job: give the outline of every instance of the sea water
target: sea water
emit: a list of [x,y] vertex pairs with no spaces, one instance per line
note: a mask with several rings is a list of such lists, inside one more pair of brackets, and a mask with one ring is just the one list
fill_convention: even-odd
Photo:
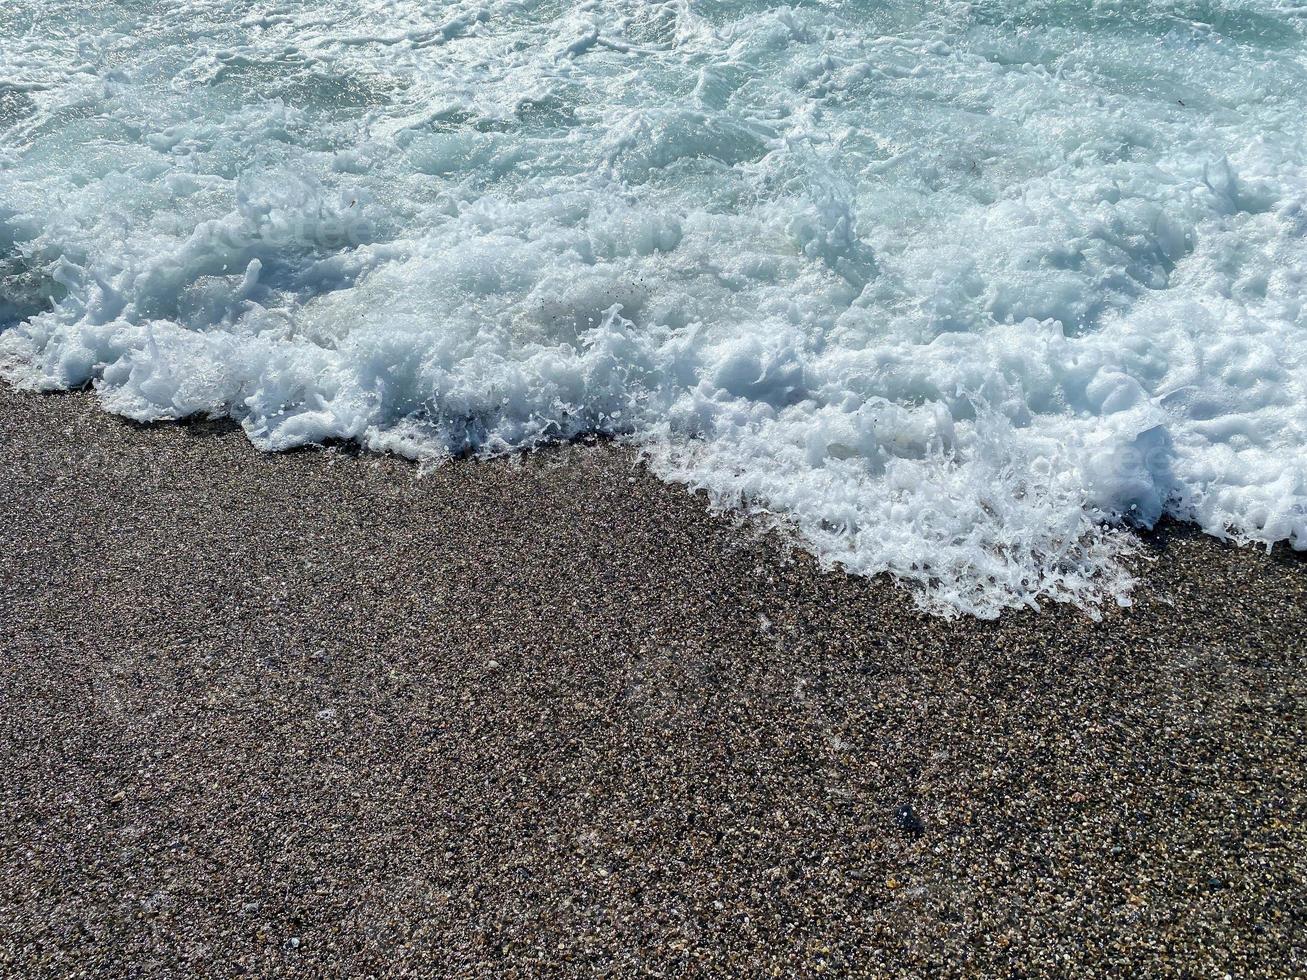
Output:
[[768,515],[826,562],[859,574],[891,573],[931,610],[989,616],[1048,597],[1094,607],[1128,598],[1131,531],[1169,514],[1238,540],[1307,547],[1307,15],[1301,0],[858,0],[780,4],[751,0],[247,0],[9,0],[0,10],[0,364],[9,381],[46,390],[93,384],[106,409],[139,420],[230,415],[267,451],[339,438],[425,460],[516,450],[596,432],[635,443],[660,475],[706,491],[715,504]]

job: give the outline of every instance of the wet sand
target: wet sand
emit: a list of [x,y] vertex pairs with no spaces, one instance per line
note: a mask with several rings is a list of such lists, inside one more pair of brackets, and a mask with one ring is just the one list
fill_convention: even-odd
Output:
[[707,512],[701,500],[657,481],[614,445],[567,446],[516,459],[454,464],[422,478],[409,463],[331,449],[260,456],[230,424],[138,426],[101,414],[89,395],[37,396],[0,388],[0,973],[7,976],[358,975],[948,975],[957,974],[1289,976],[1307,971],[1307,761],[1303,631],[1307,564],[1299,554],[1234,548],[1170,524],[1146,539],[1135,605],[1094,622],[1068,607],[985,622],[927,619],[891,584],[826,573],[776,539]]

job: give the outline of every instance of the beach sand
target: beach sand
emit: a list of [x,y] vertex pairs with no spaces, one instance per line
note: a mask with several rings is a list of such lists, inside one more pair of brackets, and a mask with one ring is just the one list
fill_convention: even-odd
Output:
[[1065,606],[988,622],[927,619],[894,585],[821,571],[810,558],[653,478],[614,444],[564,446],[519,458],[454,463],[424,477],[407,462],[333,449],[262,456],[228,423],[133,425],[101,413],[90,394],[43,396],[0,390],[0,975],[411,974],[466,976],[818,974],[1303,975],[1307,868],[1304,625],[1307,567],[1301,555],[1236,548],[1172,524],[1145,538],[1135,605],[1095,621]]

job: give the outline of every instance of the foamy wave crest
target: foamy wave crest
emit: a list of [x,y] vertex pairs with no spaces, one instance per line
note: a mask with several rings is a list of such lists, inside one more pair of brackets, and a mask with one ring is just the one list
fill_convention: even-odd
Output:
[[49,389],[93,384],[107,409],[138,420],[228,415],[268,451],[339,438],[429,461],[606,432],[638,445],[658,474],[706,491],[716,505],[769,515],[827,563],[861,574],[891,573],[932,611],[986,616],[1051,598],[1096,607],[1129,598],[1129,530],[1172,514],[1226,537],[1307,548],[1307,21],[1296,6],[1271,0],[1054,3],[1020,0],[923,5],[894,0],[787,7],[761,2],[260,2],[193,0],[175,5],[21,4],[0,16],[0,371],[14,383]]

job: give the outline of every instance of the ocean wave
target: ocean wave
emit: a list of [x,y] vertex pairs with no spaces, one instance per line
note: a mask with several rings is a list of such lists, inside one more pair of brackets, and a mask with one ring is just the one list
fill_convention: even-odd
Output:
[[218,2],[84,4],[20,2],[0,15],[0,370],[10,381],[47,390],[93,384],[107,409],[138,420],[230,415],[267,451],[339,438],[429,461],[605,432],[637,444],[657,473],[785,526],[825,562],[862,574],[892,573],[931,611],[989,616],[1047,598],[1096,607],[1129,598],[1130,529],[1172,514],[1224,537],[1307,548],[1307,18],[1276,0],[910,3],[635,2]]

